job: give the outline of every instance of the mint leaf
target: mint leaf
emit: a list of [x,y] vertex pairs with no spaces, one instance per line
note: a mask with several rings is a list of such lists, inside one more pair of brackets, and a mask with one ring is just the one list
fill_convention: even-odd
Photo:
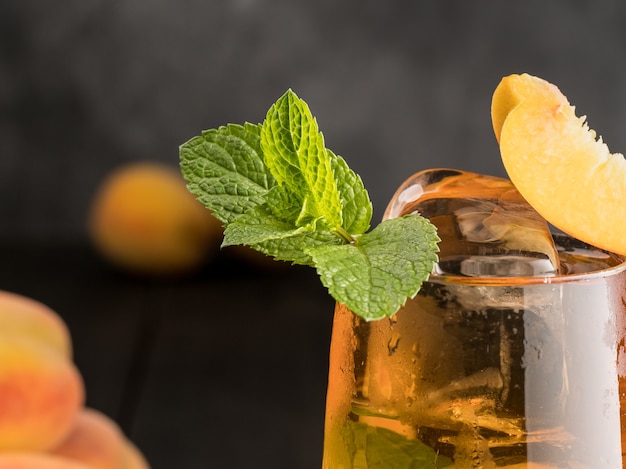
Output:
[[374,320],[393,315],[407,300],[417,294],[424,279],[428,277],[437,259],[436,255],[438,238],[435,228],[429,221],[418,215],[407,215],[400,218],[390,219],[383,222],[370,232],[357,238],[356,244],[328,245],[306,248],[305,252],[311,256],[322,282],[337,301],[344,304],[367,320]]
[[332,170],[338,183],[338,189],[342,206],[342,215],[343,227],[348,233],[355,234],[361,234],[365,232],[369,229],[372,216],[372,205],[367,192],[360,177],[350,169],[343,158],[327,150],[328,156],[330,157]]
[[267,193],[266,198],[267,206],[275,216],[290,223],[295,226],[294,220],[297,220],[302,210],[301,201],[296,195],[290,192],[283,186],[277,186],[274,187]]
[[303,225],[316,218],[323,217],[332,225],[338,227],[342,225],[340,197],[330,158],[325,149],[323,137],[306,103],[289,90],[269,109],[261,130],[261,144],[266,163],[279,185],[284,185],[287,190],[299,198],[302,210],[295,221],[295,225]]
[[440,455],[432,448],[418,440],[411,440],[399,434],[384,428],[376,427],[357,422],[348,422],[343,430],[344,438],[349,437],[353,442],[355,468],[380,469],[405,469],[438,468],[451,467],[452,459]]
[[323,245],[332,245],[341,244],[343,240],[327,229],[321,229],[318,225],[324,221],[318,220],[312,220],[308,225],[297,227],[281,218],[274,215],[266,205],[261,205],[249,211],[226,226],[224,237],[223,246],[243,244],[253,247],[258,250],[279,260],[289,261],[296,264],[313,265],[311,258],[304,250],[305,247],[313,247]]
[[188,188],[202,204],[212,211],[214,215],[223,222],[227,223],[248,210],[265,201],[265,195],[275,184],[275,180],[264,164],[260,142],[261,126],[247,123],[243,126],[233,124],[204,132],[200,135],[191,139],[180,147],[181,170],[188,183]]

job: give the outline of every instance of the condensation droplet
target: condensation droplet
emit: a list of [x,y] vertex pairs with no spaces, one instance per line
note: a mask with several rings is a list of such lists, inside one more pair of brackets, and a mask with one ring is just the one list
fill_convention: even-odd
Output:
[[387,345],[388,347],[389,354],[391,357],[396,350],[399,344],[400,338],[400,334],[394,332],[391,337]]

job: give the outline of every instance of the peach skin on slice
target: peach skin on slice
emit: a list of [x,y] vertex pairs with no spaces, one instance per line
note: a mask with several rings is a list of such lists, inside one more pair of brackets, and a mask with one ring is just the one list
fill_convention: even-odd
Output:
[[626,219],[623,215],[626,204],[626,161],[620,153],[612,154],[607,147],[586,124],[585,117],[577,117],[574,108],[556,86],[538,77],[524,74],[504,77],[494,92],[491,109],[494,132],[499,143],[502,160],[508,176],[525,199],[551,224],[574,237],[597,247],[621,254],[626,254]]

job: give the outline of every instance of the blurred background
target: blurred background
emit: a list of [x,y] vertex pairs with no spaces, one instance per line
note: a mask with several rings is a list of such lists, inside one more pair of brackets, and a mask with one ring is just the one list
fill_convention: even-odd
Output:
[[556,83],[615,152],[626,148],[626,3],[615,0],[527,0],[523,2],[496,0],[315,0],[1,0],[0,5],[0,238],[3,256],[0,288],[19,291],[50,304],[68,321],[77,345],[76,358],[87,383],[88,402],[117,419],[156,468],[258,467],[313,468],[320,467],[326,364],[333,305],[309,270],[284,271],[219,255],[198,274],[170,282],[141,279],[108,267],[91,247],[86,225],[94,195],[105,176],[121,165],[142,159],[177,167],[179,145],[204,129],[228,123],[261,122],[269,106],[289,87],[307,101],[324,134],[327,147],[344,157],[366,183],[379,220],[395,188],[412,173],[435,165],[504,176],[490,120],[490,97],[502,76],[526,71]]

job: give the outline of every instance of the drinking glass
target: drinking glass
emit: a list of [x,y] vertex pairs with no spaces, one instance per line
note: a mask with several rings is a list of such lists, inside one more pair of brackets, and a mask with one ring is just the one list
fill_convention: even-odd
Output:
[[[626,392],[626,264],[622,257],[596,249],[564,234],[553,235],[559,266],[558,273],[537,267],[535,260],[506,271],[508,259],[519,257],[520,251],[499,253],[496,268],[490,256],[485,262],[484,248],[444,248],[443,257],[455,250],[456,267],[438,268],[423,285],[421,291],[391,318],[367,322],[340,304],[336,305],[332,335],[325,427],[323,469],[514,468],[622,468],[626,415],[620,403]],[[423,198],[424,186],[414,175],[395,195],[385,216],[397,216],[415,211],[415,197],[405,198],[412,190]],[[443,233],[446,225],[439,220],[439,231]],[[438,185],[450,176],[439,175]],[[503,199],[501,194],[486,199]],[[456,218],[462,210],[454,207]],[[487,267],[473,266],[484,261]]]

